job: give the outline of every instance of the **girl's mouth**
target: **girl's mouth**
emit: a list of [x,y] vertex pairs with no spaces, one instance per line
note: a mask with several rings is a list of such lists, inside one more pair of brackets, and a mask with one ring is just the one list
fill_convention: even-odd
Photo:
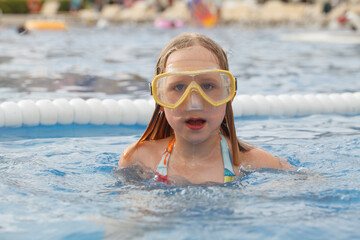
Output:
[[185,121],[186,125],[186,126],[192,130],[198,130],[202,129],[205,125],[206,124],[206,120],[205,119],[197,118],[192,118]]

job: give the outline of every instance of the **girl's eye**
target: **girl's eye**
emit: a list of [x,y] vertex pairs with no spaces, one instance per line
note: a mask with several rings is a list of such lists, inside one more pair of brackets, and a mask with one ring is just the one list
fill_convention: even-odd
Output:
[[179,91],[183,90],[185,86],[182,84],[178,84],[174,86],[174,89],[178,91]]
[[213,87],[213,85],[211,84],[203,84],[203,89],[208,90],[212,89]]

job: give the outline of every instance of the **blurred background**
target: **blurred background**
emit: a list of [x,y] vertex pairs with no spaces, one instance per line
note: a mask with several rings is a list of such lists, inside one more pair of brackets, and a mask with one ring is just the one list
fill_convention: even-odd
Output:
[[[100,26],[105,23],[99,19],[110,21],[111,23],[134,22],[155,22],[159,26],[170,24],[178,26],[183,23],[209,27],[218,24],[238,23],[248,26],[272,26],[282,24],[288,24],[302,26],[314,25],[324,27],[349,27],[355,29],[359,27],[357,22],[360,12],[360,0],[285,0],[281,1],[265,0],[0,0],[1,25],[24,24],[30,13],[37,17],[48,17],[55,16],[63,18],[67,21],[85,24],[96,24]],[[162,22],[156,19],[164,19]]]

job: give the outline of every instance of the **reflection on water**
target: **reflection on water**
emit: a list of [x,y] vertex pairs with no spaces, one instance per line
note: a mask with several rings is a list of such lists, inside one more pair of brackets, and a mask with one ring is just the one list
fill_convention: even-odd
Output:
[[108,95],[126,96],[130,98],[150,98],[147,82],[152,80],[155,62],[160,49],[159,43],[142,35],[151,34],[151,28],[138,27],[138,31],[134,32],[134,26],[123,26],[117,28],[110,29],[106,31],[90,28],[72,28],[67,32],[33,32],[24,36],[17,35],[15,29],[1,29],[5,33],[0,35],[0,91],[7,94],[1,96],[0,100],[19,100],[19,92],[23,98],[32,93],[37,92],[41,93],[47,92],[46,96],[55,98],[61,96],[60,92],[65,97],[73,97],[75,92],[79,92],[78,96],[87,98],[92,97],[98,97],[100,93]]
[[[268,227],[272,226],[271,222],[276,218],[277,224],[284,224],[288,222],[296,222],[300,225],[302,221],[299,216],[308,216],[308,220],[311,221],[314,208],[320,208],[337,201],[342,209],[344,202],[350,202],[349,195],[343,191],[327,193],[332,186],[327,185],[333,180],[317,173],[305,171],[289,172],[267,169],[247,173],[243,178],[227,184],[205,185],[193,185],[179,187],[162,185],[149,181],[145,184],[133,183],[121,184],[117,189],[114,197],[119,203],[126,204],[126,209],[121,208],[121,213],[126,215],[127,222],[123,219],[123,215],[117,217],[112,214],[107,214],[92,220],[105,226],[106,230],[105,236],[111,238],[124,235],[130,237],[146,237],[151,239],[155,236],[165,237],[167,233],[180,235],[182,240],[198,236],[211,238],[214,234],[226,238],[230,236],[235,236],[234,233],[228,232],[230,228],[236,229],[237,234],[248,233],[252,225],[263,226],[265,229],[258,230],[257,234],[265,237]],[[316,212],[318,219],[338,213],[339,209],[334,210],[326,208]],[[209,228],[208,233],[199,230]],[[314,192],[309,195],[309,189]],[[286,228],[282,232],[289,232]]]
[[57,78],[50,79],[46,78],[28,78],[25,80],[22,78],[6,78],[0,81],[0,89],[11,89],[12,92],[20,92],[24,93],[33,91],[38,92],[73,92],[87,93],[100,92],[108,95],[119,94],[127,94],[131,93],[131,98],[141,97],[148,89],[148,82],[140,76],[135,74],[124,74],[121,76],[117,76],[117,80],[112,80],[97,76],[84,75],[65,73]]
[[[59,97],[58,91],[65,97],[73,97],[75,91],[81,92],[81,97],[98,97],[98,93],[105,93],[117,97],[127,96],[132,97],[150,97],[145,83],[151,81],[154,75],[154,69],[158,55],[162,47],[173,37],[184,31],[197,31],[208,35],[220,43],[228,53],[230,64],[230,69],[239,81],[239,93],[259,94],[312,93],[352,92],[360,89],[360,70],[360,64],[358,60],[360,52],[359,45],[326,43],[287,42],[280,39],[282,33],[302,32],[306,30],[283,29],[261,30],[242,29],[236,25],[203,29],[189,27],[167,30],[156,29],[151,25],[133,25],[129,24],[102,29],[79,27],[73,27],[67,32],[33,32],[25,36],[18,35],[14,29],[2,29],[4,34],[0,34],[0,91],[8,93],[0,98],[10,100],[19,98],[18,93],[23,91],[34,92],[48,92],[47,96],[52,98]],[[22,97],[29,96],[22,93]]]
[[0,58],[0,64],[7,63],[9,63],[13,58],[14,57],[2,56]]

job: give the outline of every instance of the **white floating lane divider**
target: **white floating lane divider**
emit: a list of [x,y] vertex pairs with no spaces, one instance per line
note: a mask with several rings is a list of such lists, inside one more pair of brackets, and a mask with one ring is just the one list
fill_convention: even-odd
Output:
[[[77,98],[69,100],[63,99],[47,100],[47,99],[35,101],[29,100],[22,100],[17,103],[13,102],[4,102],[0,104],[0,127],[14,127],[27,126],[50,125],[60,124],[61,125],[71,124],[116,125],[122,124],[127,125],[146,125],[149,121],[154,110],[155,105],[153,100],[134,100],[124,99],[118,100],[110,99],[100,100],[95,98],[86,100]],[[352,93],[311,94],[303,95],[298,94],[290,95],[240,95],[236,96],[232,104],[235,117],[248,116],[300,116],[314,114],[360,114],[360,92]]]

